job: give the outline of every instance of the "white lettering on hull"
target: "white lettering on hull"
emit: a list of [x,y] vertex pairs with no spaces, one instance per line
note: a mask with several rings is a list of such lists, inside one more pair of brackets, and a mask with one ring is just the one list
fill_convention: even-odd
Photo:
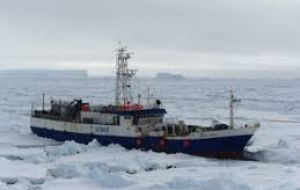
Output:
[[97,126],[96,128],[95,126],[95,131],[98,133],[109,133],[109,127],[105,127]]

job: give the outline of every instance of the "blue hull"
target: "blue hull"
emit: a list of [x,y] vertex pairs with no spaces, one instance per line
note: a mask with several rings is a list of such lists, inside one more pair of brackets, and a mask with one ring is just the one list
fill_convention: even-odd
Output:
[[106,136],[102,136],[90,134],[81,134],[66,132],[52,130],[31,126],[31,131],[41,137],[55,139],[53,140],[62,141],[73,140],[79,143],[87,144],[93,140],[93,139],[97,139],[98,142],[105,146],[111,144],[118,144],[128,149],[133,149],[152,150],[157,152],[176,153],[183,153],[202,156],[222,158],[233,158],[237,159],[242,158],[244,148],[252,136],[253,135],[249,135],[226,137],[220,138],[198,139],[189,140],[177,139],[163,139],[159,137],[148,137],[142,138],[124,137]]

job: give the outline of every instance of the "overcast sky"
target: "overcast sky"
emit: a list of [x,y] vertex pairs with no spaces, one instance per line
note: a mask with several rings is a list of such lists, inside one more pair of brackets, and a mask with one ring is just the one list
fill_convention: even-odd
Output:
[[35,0],[0,0],[0,69],[86,69],[92,74],[113,75],[115,63],[114,59],[116,46],[119,40],[126,44],[129,50],[135,52],[134,57],[131,62],[132,67],[138,68],[140,75],[153,75],[158,71],[181,73],[187,76],[202,77],[297,77],[300,73],[300,1],[293,0],[166,0]]

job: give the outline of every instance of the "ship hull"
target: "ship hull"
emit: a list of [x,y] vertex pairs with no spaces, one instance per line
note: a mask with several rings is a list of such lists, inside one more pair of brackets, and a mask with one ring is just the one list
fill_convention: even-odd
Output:
[[174,138],[150,137],[140,138],[142,137],[130,137],[114,136],[94,134],[90,134],[76,133],[51,129],[43,128],[35,126],[31,126],[32,132],[41,137],[53,139],[59,141],[64,141],[73,140],[79,143],[87,144],[95,139],[101,144],[105,146],[111,144],[118,144],[128,149],[152,150],[156,152],[177,153],[183,153],[208,157],[224,158],[237,159],[241,159],[243,155],[243,151],[248,142],[252,136],[252,134],[246,134],[230,136],[210,138],[206,138],[202,139],[201,138],[185,139],[184,138],[178,139]]

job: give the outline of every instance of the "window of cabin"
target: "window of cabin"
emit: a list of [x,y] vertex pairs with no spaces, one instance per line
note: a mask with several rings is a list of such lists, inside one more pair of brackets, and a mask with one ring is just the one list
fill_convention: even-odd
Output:
[[148,114],[146,115],[142,115],[134,116],[133,123],[133,124],[137,125],[152,124],[154,125],[158,123],[161,123],[163,119],[162,120],[163,116],[162,115],[154,114]]

